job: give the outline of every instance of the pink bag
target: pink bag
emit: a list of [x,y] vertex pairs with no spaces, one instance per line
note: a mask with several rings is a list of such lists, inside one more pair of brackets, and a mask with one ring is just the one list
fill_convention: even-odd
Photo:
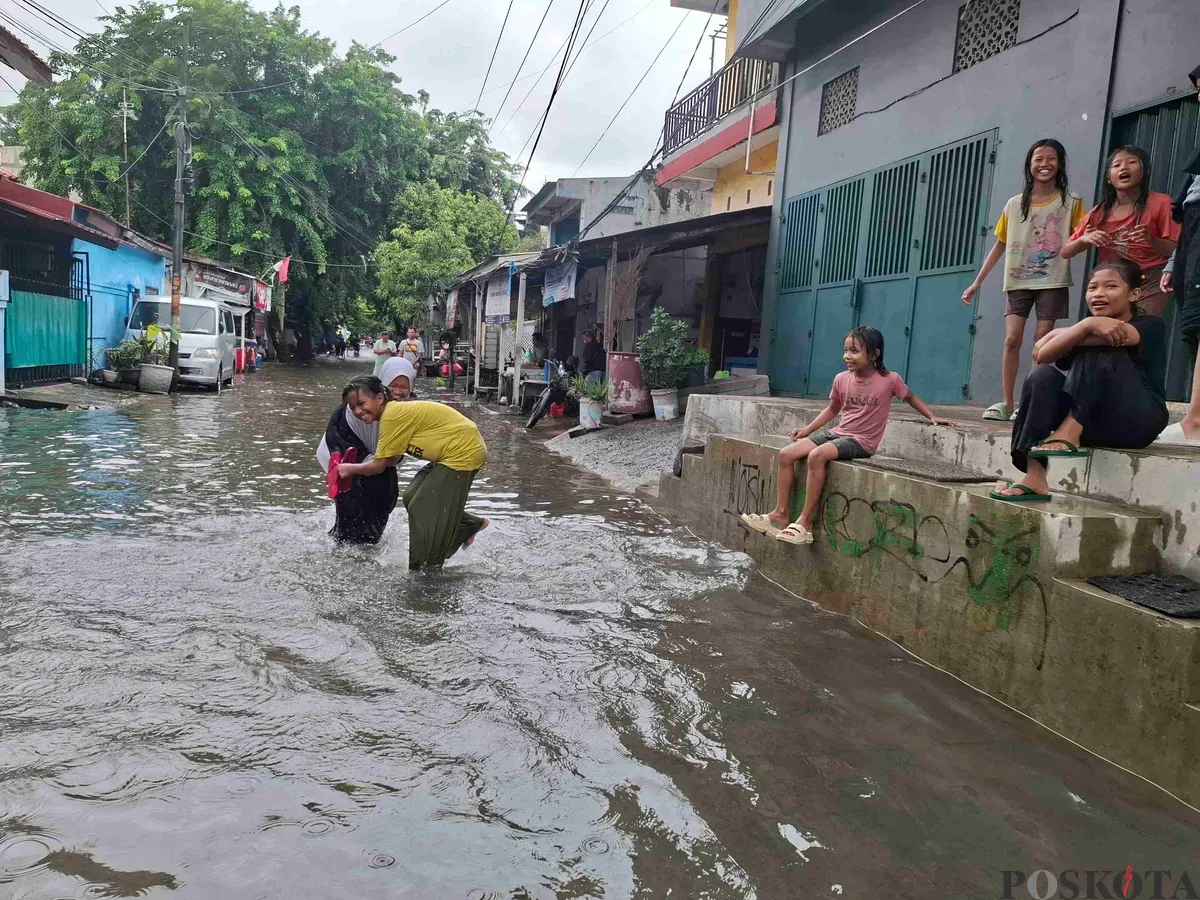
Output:
[[355,463],[357,456],[356,448],[350,447],[343,456],[340,452],[336,451],[330,454],[330,462],[326,480],[329,499],[335,499],[339,493],[350,489],[353,483],[353,476],[338,479],[338,466],[342,463]]

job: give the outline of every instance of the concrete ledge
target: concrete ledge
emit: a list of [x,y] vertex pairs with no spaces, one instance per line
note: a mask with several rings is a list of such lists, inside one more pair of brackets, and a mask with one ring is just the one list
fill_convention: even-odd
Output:
[[[987,486],[940,483],[845,463],[832,463],[812,547],[793,547],[746,530],[738,518],[742,512],[764,512],[773,505],[775,453],[783,438],[760,440],[713,435],[704,454],[683,456],[682,476],[664,475],[652,506],[703,536],[752,555],[765,575],[826,608],[852,616],[933,663],[1095,751],[1159,783],[1193,803],[1200,803],[1200,666],[1200,622],[1172,619],[1115,597],[1076,579],[1086,575],[1153,570],[1159,563],[1162,521],[1158,515],[1079,497],[1065,497],[1050,504],[1014,505],[988,499]],[[793,496],[794,513],[803,499],[800,489]]]
[[[1090,460],[1071,460],[1051,464],[1052,490],[1150,510],[1161,517],[1164,525],[1159,541],[1165,570],[1200,578],[1200,448],[1155,446],[1139,451],[1096,450]],[[968,422],[961,428],[936,427],[912,415],[907,407],[896,405],[879,453],[888,456],[935,459],[959,467],[995,474],[998,478],[1011,479],[1019,476],[1009,457],[1010,427],[1004,423]],[[758,397],[697,396],[687,409],[681,446],[688,448],[703,445],[710,434],[726,434],[782,437],[823,409],[824,402]],[[953,406],[939,410],[947,416],[957,415]]]

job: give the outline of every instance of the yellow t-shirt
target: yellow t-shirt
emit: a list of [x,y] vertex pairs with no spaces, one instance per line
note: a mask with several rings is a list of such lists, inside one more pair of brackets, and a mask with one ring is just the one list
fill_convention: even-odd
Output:
[[393,458],[408,454],[417,459],[439,463],[457,471],[473,471],[482,468],[487,458],[487,450],[475,423],[451,407],[440,403],[427,401],[388,402],[380,421],[379,437],[375,456],[382,458]]
[[1072,286],[1070,263],[1058,255],[1061,249],[1086,214],[1082,198],[1073,193],[1068,193],[1065,205],[1060,195],[1043,204],[1031,204],[1028,219],[1022,219],[1020,194],[1008,201],[995,229],[995,236],[1006,245],[1004,279],[1004,291],[1039,290]]

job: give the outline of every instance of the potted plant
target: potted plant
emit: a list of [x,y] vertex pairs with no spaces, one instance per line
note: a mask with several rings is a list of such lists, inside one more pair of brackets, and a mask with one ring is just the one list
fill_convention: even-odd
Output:
[[694,348],[689,351],[689,356],[684,373],[684,377],[681,387],[686,388],[702,386],[707,379],[707,374],[710,358],[708,349]]
[[579,401],[580,410],[579,421],[588,430],[600,429],[603,413],[603,406],[611,389],[611,382],[608,378],[590,379],[579,373],[570,379],[568,387],[568,396]]
[[678,418],[678,389],[682,384],[688,367],[695,352],[684,344],[689,330],[685,321],[671,316],[660,306],[653,310],[650,326],[637,342],[637,347],[643,380],[652,397],[656,418],[662,421]]
[[169,348],[172,341],[173,330],[152,324],[147,326],[142,335],[136,342],[143,351],[139,369],[138,387],[141,392],[164,394],[169,393],[175,372],[169,364]]
[[126,384],[138,384],[139,368],[144,356],[142,345],[137,341],[125,340],[112,353],[111,360],[118,373],[118,382]]
[[119,375],[121,356],[118,348],[114,347],[106,348],[105,355],[105,366],[101,371],[103,383],[108,386],[116,385],[119,379]]

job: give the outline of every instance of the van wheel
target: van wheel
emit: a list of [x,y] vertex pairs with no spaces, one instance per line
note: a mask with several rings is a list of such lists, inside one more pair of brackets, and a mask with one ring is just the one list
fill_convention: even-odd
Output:
[[219,395],[222,391],[224,381],[223,368],[219,367],[218,372],[218,377],[214,387],[214,392]]

